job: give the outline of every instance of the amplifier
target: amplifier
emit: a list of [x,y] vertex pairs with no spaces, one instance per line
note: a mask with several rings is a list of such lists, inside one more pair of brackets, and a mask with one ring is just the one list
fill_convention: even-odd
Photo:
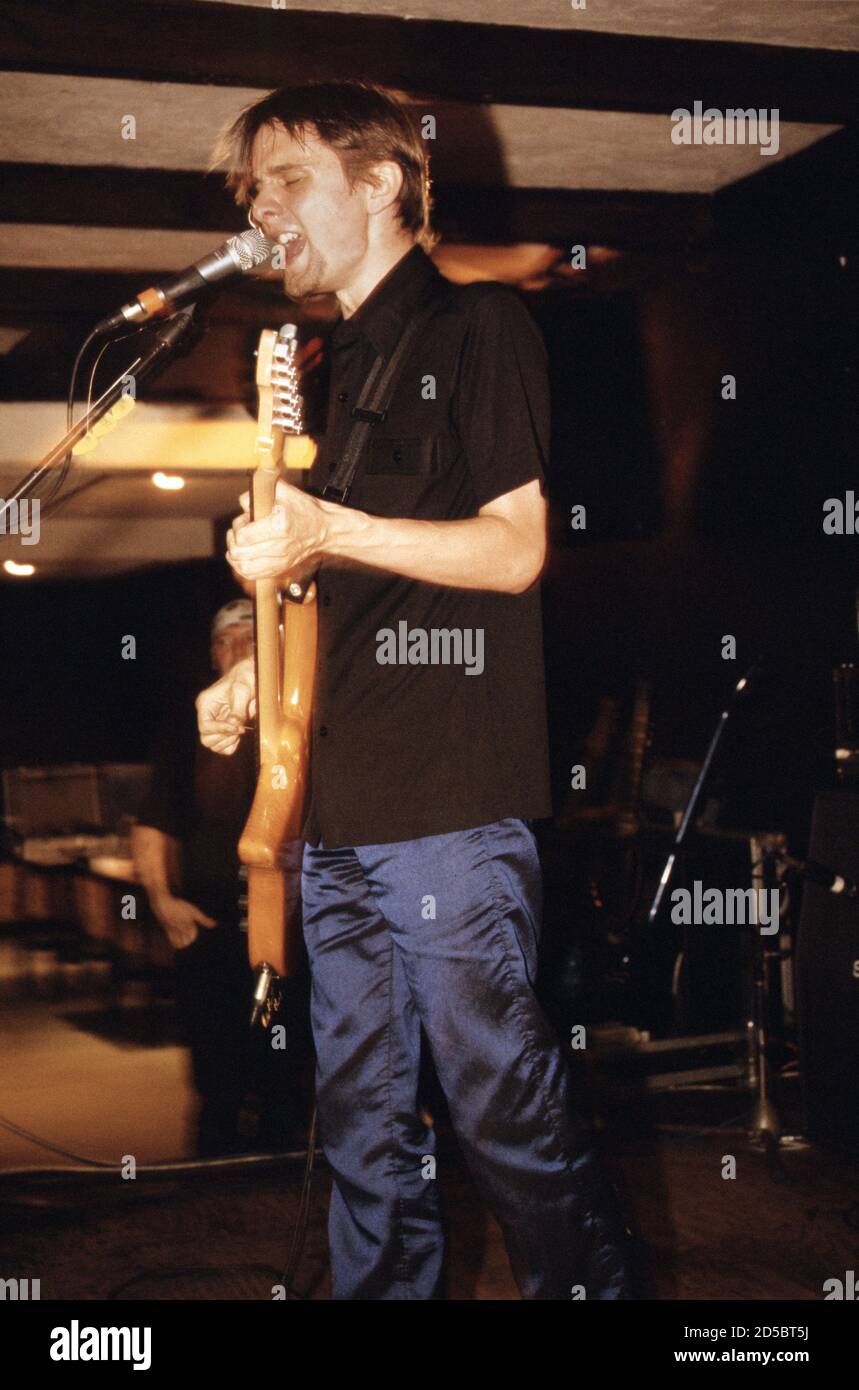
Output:
[[[805,1128],[810,1138],[859,1148],[859,1104],[856,1099],[859,1074],[859,900],[844,898],[808,881],[804,884],[796,959],[801,1070]],[[859,789],[841,788],[817,794],[808,856],[854,880],[859,880]]]

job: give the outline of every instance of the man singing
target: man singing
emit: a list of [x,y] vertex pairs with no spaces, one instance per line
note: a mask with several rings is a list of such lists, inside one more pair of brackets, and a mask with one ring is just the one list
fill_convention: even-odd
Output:
[[[333,291],[343,313],[334,330],[327,426],[306,493],[280,482],[270,519],[237,518],[228,543],[228,561],[244,581],[317,571],[320,637],[313,724],[311,787],[301,879],[304,933],[311,969],[320,1134],[334,1177],[329,1227],[334,1298],[427,1299],[440,1296],[443,1242],[432,1164],[434,1133],[421,1121],[416,1097],[422,1024],[461,1147],[485,1200],[501,1225],[517,1282],[524,1298],[630,1298],[625,1234],[594,1153],[591,1129],[571,1108],[565,1064],[534,993],[541,902],[540,868],[530,821],[550,814],[539,588],[546,547],[546,504],[541,490],[550,429],[545,349],[516,293],[494,282],[454,287],[432,264],[428,161],[415,117],[392,93],[364,84],[338,81],[277,90],[242,113],[218,147],[237,199],[283,251],[285,295],[295,301]],[[422,315],[420,331],[405,352],[385,417],[371,424],[347,506],[321,498],[354,424],[353,409],[374,363],[387,363],[414,315]],[[203,744],[223,754],[235,752],[253,688],[252,663],[243,663],[197,700]]]

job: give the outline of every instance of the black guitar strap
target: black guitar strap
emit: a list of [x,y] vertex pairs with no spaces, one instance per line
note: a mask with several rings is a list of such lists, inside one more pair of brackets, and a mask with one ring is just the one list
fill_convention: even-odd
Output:
[[358,402],[351,412],[355,421],[334,475],[321,494],[324,499],[344,504],[348,501],[364,446],[372,426],[383,422],[386,417],[401,368],[409,347],[438,304],[435,298],[414,314],[404,329],[394,351],[386,365],[381,354],[376,358],[362,389]]

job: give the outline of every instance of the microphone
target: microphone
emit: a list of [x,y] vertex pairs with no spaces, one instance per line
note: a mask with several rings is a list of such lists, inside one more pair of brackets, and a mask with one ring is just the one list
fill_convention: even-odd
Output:
[[141,324],[152,318],[171,315],[178,304],[197,295],[209,285],[237,276],[256,273],[268,263],[276,247],[274,242],[257,229],[253,229],[231,237],[214,251],[182,272],[167,279],[162,284],[142,291],[132,302],[98,323],[94,330],[94,335],[106,335],[123,326]]

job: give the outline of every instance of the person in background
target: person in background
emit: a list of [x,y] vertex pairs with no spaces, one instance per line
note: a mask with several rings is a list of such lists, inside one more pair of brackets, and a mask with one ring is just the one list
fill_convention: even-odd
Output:
[[[268,1033],[251,1034],[249,1027],[252,981],[240,911],[241,880],[237,846],[256,788],[254,739],[246,739],[237,759],[224,759],[200,746],[193,707],[190,702],[166,719],[152,750],[153,782],[133,830],[132,845],[136,869],[153,913],[175,950],[176,996],[183,1037],[190,1047],[193,1082],[198,1095],[196,1153],[202,1157],[235,1153],[248,1147],[240,1128],[243,1107],[252,1091],[257,1091],[261,1107],[255,1146],[266,1149],[283,1149],[300,1122],[301,1101],[295,1048],[272,1050]],[[211,627],[211,662],[221,676],[253,652],[253,610],[250,598],[237,598],[218,610]]]

